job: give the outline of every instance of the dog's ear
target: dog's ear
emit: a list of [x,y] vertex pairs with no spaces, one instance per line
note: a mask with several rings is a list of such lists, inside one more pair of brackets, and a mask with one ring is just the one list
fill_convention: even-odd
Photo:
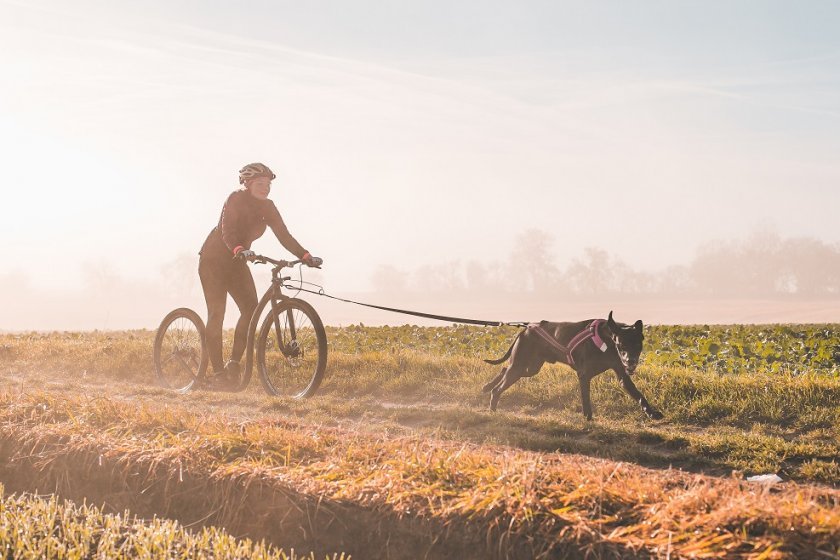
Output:
[[609,328],[613,333],[617,333],[619,329],[616,323],[613,318],[613,313],[611,309],[608,316],[607,323],[607,324]]
[[642,320],[637,320],[634,325],[634,328],[640,332],[642,332],[643,328],[643,324]]

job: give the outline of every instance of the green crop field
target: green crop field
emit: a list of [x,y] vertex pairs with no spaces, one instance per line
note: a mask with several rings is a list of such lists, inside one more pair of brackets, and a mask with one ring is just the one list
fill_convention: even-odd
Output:
[[[289,557],[434,558],[840,558],[840,328],[836,325],[645,327],[645,349],[635,384],[666,417],[649,421],[608,371],[593,382],[594,420],[583,420],[576,377],[566,366],[552,365],[504,393],[497,413],[491,413],[481,386],[499,370],[481,361],[504,353],[518,330],[468,327],[328,327],[330,352],[326,379],[315,397],[301,401],[266,396],[255,379],[243,393],[196,391],[182,395],[156,387],[151,360],[153,332],[31,333],[0,335],[0,425],[2,429],[0,479],[7,488],[3,515],[25,518],[34,529],[7,546],[7,557],[37,557],[24,552],[50,550],[42,539],[60,519],[80,519],[81,531],[99,535],[137,547],[173,546],[170,557],[250,557],[252,549],[267,557]],[[778,473],[784,482],[769,487],[744,480],[748,475]],[[17,492],[55,492],[69,504],[42,498],[8,496]],[[77,557],[121,557],[91,552]],[[84,510],[83,502],[103,507]]]

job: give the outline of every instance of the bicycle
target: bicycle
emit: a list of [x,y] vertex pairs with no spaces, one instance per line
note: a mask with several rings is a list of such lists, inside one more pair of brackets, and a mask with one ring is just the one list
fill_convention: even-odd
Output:
[[[290,261],[276,260],[259,254],[250,259],[254,264],[273,264],[271,284],[258,302],[249,322],[245,355],[245,365],[238,382],[229,390],[242,391],[249,385],[255,360],[263,387],[269,395],[290,397],[298,399],[313,396],[323,380],[327,359],[327,342],[325,328],[315,309],[306,301],[284,295],[281,289],[291,277],[281,275],[281,270],[301,264],[301,260]],[[206,376],[209,357],[206,345],[204,322],[196,312],[188,308],[177,308],[166,315],[158,328],[154,343],[153,357],[157,379],[162,386],[184,393],[198,386],[207,385],[212,379]],[[263,311],[270,305],[269,310],[256,333]],[[322,263],[321,259],[316,259],[315,267]]]

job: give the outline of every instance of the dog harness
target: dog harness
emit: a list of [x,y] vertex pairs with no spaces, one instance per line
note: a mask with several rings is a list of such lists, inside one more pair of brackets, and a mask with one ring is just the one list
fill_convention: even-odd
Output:
[[527,328],[537,334],[543,339],[553,348],[561,353],[566,358],[568,365],[575,366],[573,355],[574,350],[586,341],[592,339],[594,345],[602,352],[607,351],[607,345],[598,333],[598,327],[607,321],[600,319],[596,319],[585,329],[574,336],[567,346],[562,345],[549,333],[537,323],[529,324]]

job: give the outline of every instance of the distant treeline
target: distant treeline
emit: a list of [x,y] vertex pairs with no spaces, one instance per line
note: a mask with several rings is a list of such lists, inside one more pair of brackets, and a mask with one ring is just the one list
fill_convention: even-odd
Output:
[[[697,250],[689,264],[652,271],[639,270],[601,248],[584,248],[579,256],[561,264],[552,253],[553,237],[542,230],[525,231],[515,239],[515,254],[494,263],[466,259],[419,266],[411,271],[388,265],[375,268],[371,277],[372,294],[355,294],[353,299],[422,310],[440,310],[444,314],[485,317],[487,313],[518,320],[525,315],[566,317],[572,310],[567,306],[555,306],[560,302],[599,302],[591,307],[604,314],[616,305],[647,299],[696,301],[695,306],[667,312],[660,308],[646,308],[644,316],[648,321],[677,323],[696,322],[753,322],[757,316],[764,321],[835,322],[835,314],[809,308],[796,311],[758,307],[722,310],[711,303],[739,299],[752,300],[840,302],[840,245],[807,238],[782,239],[772,234],[754,235],[742,240],[710,243]],[[37,330],[155,328],[165,313],[175,307],[188,306],[204,314],[205,304],[197,274],[197,255],[184,253],[160,267],[158,280],[123,277],[110,261],[82,262],[83,285],[61,289],[42,288],[19,270],[0,274],[0,330]],[[369,313],[324,299],[314,302],[330,324],[405,320],[403,316]],[[259,289],[269,282],[267,269],[254,269]],[[306,271],[308,281],[326,284],[316,271]],[[238,316],[231,301],[227,320],[231,327]],[[326,291],[342,293],[339,282]],[[593,313],[589,307],[580,313]]]
[[410,271],[387,265],[379,266],[372,276],[373,288],[382,293],[466,292],[477,294],[513,292],[549,293],[554,296],[661,295],[695,297],[840,297],[840,244],[831,244],[811,238],[783,238],[771,233],[757,233],[743,240],[711,242],[698,249],[690,264],[670,266],[655,272],[638,270],[601,248],[585,248],[582,255],[565,264],[557,262],[550,251],[555,239],[543,230],[528,230],[516,238],[516,257],[508,260],[510,264],[455,260],[438,264],[427,264]]

